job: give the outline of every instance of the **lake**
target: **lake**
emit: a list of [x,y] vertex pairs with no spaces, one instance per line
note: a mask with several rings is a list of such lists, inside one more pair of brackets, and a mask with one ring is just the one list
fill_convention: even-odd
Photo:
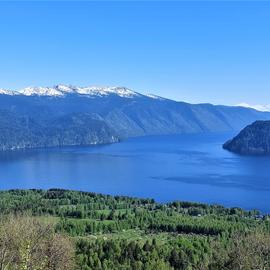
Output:
[[23,188],[62,188],[98,192],[102,193],[154,198],[161,203],[173,200],[191,201],[221,204],[227,206],[236,206],[248,209],[259,209],[264,212],[270,212],[270,157],[256,157],[240,156],[222,149],[222,144],[235,134],[177,135],[140,137],[127,140],[120,143],[108,145],[84,147],[69,147],[6,152],[0,154],[0,189]]

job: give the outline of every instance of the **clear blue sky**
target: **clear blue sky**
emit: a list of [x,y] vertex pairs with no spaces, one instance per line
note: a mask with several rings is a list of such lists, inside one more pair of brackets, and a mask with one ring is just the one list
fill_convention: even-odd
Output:
[[32,85],[41,86],[49,86],[61,83],[80,85],[123,85],[141,92],[150,92],[163,96],[196,103],[201,102],[209,102],[223,104],[234,104],[245,102],[253,104],[260,103],[270,103],[270,2],[232,2],[203,1],[191,2],[156,2],[152,1],[128,2],[51,2],[0,2],[0,88],[17,89]]

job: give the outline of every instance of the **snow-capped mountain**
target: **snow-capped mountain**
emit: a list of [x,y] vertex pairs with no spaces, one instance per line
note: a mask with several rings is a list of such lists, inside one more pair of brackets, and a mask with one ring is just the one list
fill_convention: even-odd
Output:
[[241,103],[235,106],[238,106],[247,108],[251,108],[254,109],[258,111],[266,112],[270,112],[270,104],[266,105],[258,105],[260,104],[255,105],[251,105],[247,103]]
[[50,87],[28,87],[20,90],[17,92],[23,95],[30,96],[38,95],[36,96],[57,96],[55,97],[64,96],[70,94],[75,94],[91,96],[106,96],[112,94],[119,95],[117,96],[128,98],[129,98],[141,95],[140,94],[125,87],[101,87],[95,86],[85,87],[81,87],[65,85],[56,85],[58,86]]
[[238,131],[247,125],[257,120],[270,120],[270,113],[257,111],[249,108],[240,107],[218,106],[207,104],[191,104],[183,102],[179,102],[153,95],[144,95],[124,87],[101,87],[97,86],[81,87],[66,85],[58,85],[53,87],[28,87],[19,91],[0,90],[0,150],[8,149],[73,145],[83,145],[115,142],[121,139],[136,136],[169,134],[190,133]]
[[161,100],[165,100],[167,99],[154,94],[145,94],[145,96],[149,97],[149,98]]
[[0,89],[0,95],[18,95],[19,93],[15,91],[8,90],[4,89]]

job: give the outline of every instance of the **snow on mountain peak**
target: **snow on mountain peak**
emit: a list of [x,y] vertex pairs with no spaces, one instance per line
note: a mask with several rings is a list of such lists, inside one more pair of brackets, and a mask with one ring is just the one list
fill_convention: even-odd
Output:
[[115,94],[122,97],[130,98],[136,96],[140,95],[139,94],[127,88],[123,87],[104,87],[92,86],[90,87],[79,87],[76,89],[77,93],[84,95],[95,96],[106,96],[110,94]]
[[20,93],[27,96],[37,95],[40,96],[61,96],[62,94],[63,93],[56,88],[46,87],[28,87],[19,91],[19,93]]
[[12,91],[8,90],[0,89],[0,94],[13,95],[37,96],[61,97],[72,94],[83,95],[90,98],[101,97],[112,95],[116,95],[124,98],[143,97],[147,97],[153,99],[158,99],[162,100],[164,98],[154,95],[148,94],[144,95],[131,90],[125,87],[115,86],[117,87],[101,86],[96,86],[80,87],[69,85],[60,84],[52,87],[27,87],[18,91]]
[[5,95],[18,95],[19,93],[15,91],[8,90],[4,89],[0,89],[0,94]]
[[256,109],[254,110],[265,112],[270,112],[270,104],[266,105],[252,105],[245,103],[242,103],[235,105],[238,106],[242,107]]
[[54,88],[58,91],[63,94],[68,93],[76,93],[76,87],[64,85],[56,85]]
[[153,99],[164,100],[166,99],[164,98],[154,94],[146,94],[146,96]]
[[29,96],[35,95],[42,96],[64,96],[68,94],[77,94],[90,96],[106,96],[110,94],[115,94],[122,97],[130,98],[136,96],[137,96],[141,95],[127,88],[123,87],[100,87],[96,86],[84,87],[80,87],[64,85],[57,85],[53,87],[28,87],[21,90],[18,92],[21,94]]

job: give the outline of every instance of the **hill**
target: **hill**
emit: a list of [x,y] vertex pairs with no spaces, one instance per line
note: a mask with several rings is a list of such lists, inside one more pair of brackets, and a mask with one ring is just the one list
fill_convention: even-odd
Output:
[[270,121],[257,121],[243,129],[236,137],[230,140],[223,145],[224,149],[237,153],[241,154],[250,155],[263,155],[270,154]]

